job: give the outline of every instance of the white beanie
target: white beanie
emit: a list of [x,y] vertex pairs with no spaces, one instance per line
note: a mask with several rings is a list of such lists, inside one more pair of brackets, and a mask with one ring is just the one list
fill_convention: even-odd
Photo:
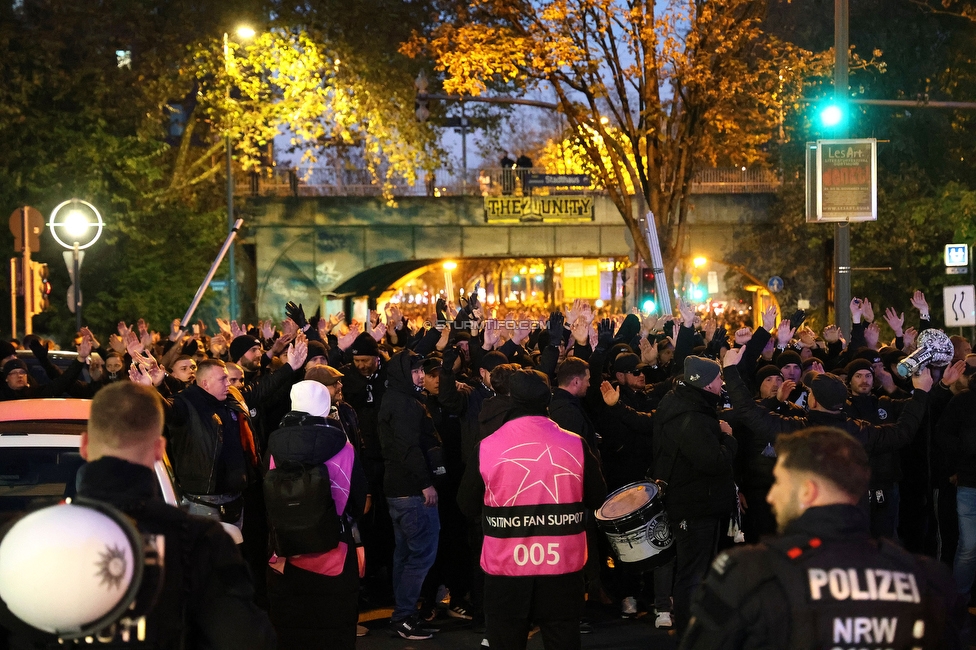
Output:
[[329,413],[331,405],[331,399],[328,389],[322,384],[316,381],[304,380],[293,385],[290,393],[292,410],[307,413],[313,416],[325,416]]

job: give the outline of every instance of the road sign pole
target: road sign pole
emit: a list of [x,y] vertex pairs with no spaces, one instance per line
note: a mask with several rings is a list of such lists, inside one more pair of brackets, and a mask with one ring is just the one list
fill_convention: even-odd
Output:
[[76,332],[80,332],[82,325],[82,301],[80,285],[80,269],[79,242],[74,242],[72,254],[74,283],[74,297],[76,324]]

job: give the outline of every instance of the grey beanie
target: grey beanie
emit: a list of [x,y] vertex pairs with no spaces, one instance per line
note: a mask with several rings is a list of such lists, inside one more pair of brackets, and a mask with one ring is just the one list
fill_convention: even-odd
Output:
[[699,389],[703,389],[714,381],[721,373],[721,367],[719,363],[711,359],[695,356],[687,356],[684,361],[684,382]]

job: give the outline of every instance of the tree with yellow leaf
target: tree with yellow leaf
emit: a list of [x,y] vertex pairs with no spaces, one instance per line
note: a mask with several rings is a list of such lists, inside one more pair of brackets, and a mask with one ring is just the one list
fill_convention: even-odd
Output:
[[816,55],[767,34],[762,25],[766,4],[763,0],[457,0],[448,4],[431,33],[417,34],[402,50],[413,56],[429,55],[444,75],[444,89],[450,93],[479,95],[503,83],[518,89],[547,88],[553,92],[587,168],[612,199],[630,231],[640,256],[650,263],[650,253],[642,220],[644,209],[655,214],[665,269],[675,269],[684,243],[690,186],[697,168],[721,165],[761,165],[767,162],[769,145],[781,136],[784,113],[796,106],[805,79],[822,74],[832,60],[831,54]]

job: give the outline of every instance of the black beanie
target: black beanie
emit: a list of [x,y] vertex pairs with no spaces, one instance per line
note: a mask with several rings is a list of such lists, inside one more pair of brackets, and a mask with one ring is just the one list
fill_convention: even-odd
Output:
[[721,373],[721,367],[719,363],[711,359],[695,356],[687,356],[684,361],[684,382],[699,389],[703,389],[714,381]]
[[845,384],[836,375],[829,373],[820,373],[814,375],[810,381],[810,387],[817,402],[824,408],[828,410],[835,411],[840,410],[844,405],[847,399],[848,394],[848,390]]
[[377,343],[373,337],[365,332],[359,335],[354,341],[352,346],[350,347],[350,351],[353,356],[379,356],[379,348]]
[[847,383],[850,384],[851,379],[856,372],[866,370],[873,374],[872,364],[869,360],[862,358],[857,358],[850,362],[846,367],[844,371],[847,377]]
[[776,365],[768,364],[760,368],[756,373],[756,385],[761,386],[765,379],[772,376],[778,376],[783,379],[781,370]]
[[792,350],[788,350],[781,353],[776,360],[776,365],[781,369],[787,365],[791,364],[795,364],[798,366],[802,366],[802,361],[798,353]]
[[326,347],[320,340],[308,341],[307,359],[311,359],[319,356],[328,358],[328,353]]
[[1,372],[5,375],[11,371],[15,369],[20,369],[26,372],[28,369],[26,364],[23,360],[19,359],[12,359],[4,364]]
[[255,346],[260,346],[261,342],[257,338],[247,335],[241,335],[234,338],[229,347],[229,353],[231,361],[235,363],[246,353]]
[[509,387],[510,395],[515,403],[523,412],[545,414],[551,398],[551,390],[546,376],[537,370],[525,369],[516,372],[509,378]]

